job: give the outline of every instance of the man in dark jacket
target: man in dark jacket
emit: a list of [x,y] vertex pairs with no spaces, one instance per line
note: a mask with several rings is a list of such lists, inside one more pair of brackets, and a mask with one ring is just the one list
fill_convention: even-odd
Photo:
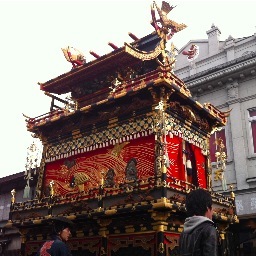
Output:
[[203,189],[197,189],[190,192],[187,196],[186,201],[186,205],[187,213],[189,217],[185,219],[184,228],[183,232],[181,233],[179,245],[180,251],[181,256],[218,256],[218,235],[217,230],[213,221],[212,220],[213,211],[212,206],[212,200],[211,196],[209,192]]
[[37,254],[37,256],[72,256],[72,255],[66,243],[71,235],[71,229],[73,226],[73,222],[66,218],[61,216],[57,217],[55,217],[51,219],[51,220],[53,227],[53,235],[52,240],[46,241],[42,246]]

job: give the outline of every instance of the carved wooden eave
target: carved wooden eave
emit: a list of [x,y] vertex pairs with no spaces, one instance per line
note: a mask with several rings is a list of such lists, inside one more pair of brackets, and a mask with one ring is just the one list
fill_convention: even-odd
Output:
[[48,81],[44,83],[40,83],[40,89],[47,92],[51,93],[60,94],[64,94],[70,92],[73,87],[78,83],[82,81],[88,81],[92,80],[102,74],[115,70],[120,66],[128,66],[131,64],[137,63],[141,61],[138,57],[134,57],[132,53],[130,55],[131,49],[138,49],[142,54],[147,55],[151,55],[152,58],[159,55],[159,49],[158,45],[160,40],[155,32],[135,42],[130,44],[126,44],[122,47],[115,50],[108,54],[102,56],[94,60],[89,62],[55,78]]
[[[37,132],[45,127],[60,121],[64,121],[72,116],[79,115],[82,113],[89,113],[94,111],[97,109],[103,108],[105,104],[112,104],[116,101],[131,95],[133,96],[138,93],[144,90],[148,91],[151,88],[155,88],[163,86],[169,89],[174,91],[174,95],[172,97],[180,101],[186,99],[187,101],[186,105],[188,105],[193,109],[200,112],[203,116],[210,120],[213,126],[217,127],[225,125],[227,121],[227,114],[222,112],[210,104],[205,104],[203,105],[196,101],[194,101],[191,95],[184,82],[177,77],[171,72],[164,70],[158,69],[147,74],[132,80],[128,83],[123,84],[120,89],[113,93],[108,93],[106,98],[106,94],[104,90],[102,92],[102,98],[98,92],[97,96],[100,100],[89,105],[83,107],[74,111],[60,110],[56,110],[41,116],[35,118],[31,118],[27,119],[27,129],[31,132]],[[118,117],[121,113],[117,113],[116,117],[118,121]]]
[[[143,213],[148,214],[154,219],[154,212],[159,219],[160,211],[168,211],[168,213],[165,217],[165,222],[172,213],[184,216],[186,211],[185,206],[185,198],[187,193],[182,190],[177,194],[179,190],[179,183],[175,182],[177,188],[175,192],[169,183],[164,186],[167,190],[167,198],[158,198],[159,194],[158,190],[164,185],[159,183],[157,186],[153,186],[153,180],[147,181],[139,183],[136,191],[132,190],[129,191],[125,190],[116,194],[112,194],[116,188],[101,196],[97,195],[97,188],[89,194],[83,193],[79,195],[75,194],[71,194],[62,198],[45,198],[41,201],[37,199],[32,200],[21,203],[16,203],[12,211],[12,222],[7,223],[7,227],[15,226],[18,227],[30,227],[43,225],[47,225],[47,221],[51,216],[47,215],[49,207],[57,210],[57,207],[65,207],[65,212],[59,212],[58,215],[64,215],[69,219],[76,222],[84,220],[102,219],[120,217],[125,214],[139,214]],[[218,222],[224,222],[230,224],[238,222],[236,215],[233,214],[233,203],[232,199],[216,193],[212,192],[214,213],[213,218]],[[111,198],[117,194],[122,199],[119,204],[117,200],[114,206],[110,206],[113,202]],[[97,206],[99,201],[103,201],[106,206],[104,207]],[[146,188],[148,196],[145,198],[142,196]],[[180,223],[175,221],[173,224],[180,228]]]

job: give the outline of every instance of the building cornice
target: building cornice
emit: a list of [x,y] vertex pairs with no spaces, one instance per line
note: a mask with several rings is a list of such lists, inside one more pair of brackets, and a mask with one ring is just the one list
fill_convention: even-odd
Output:
[[256,99],[256,94],[251,95],[246,97],[230,100],[228,101],[223,104],[215,106],[219,109],[223,109],[233,104],[238,103],[247,102],[247,101]]
[[[240,77],[239,71],[240,72],[244,71],[247,69],[254,67],[256,67],[256,53],[254,52],[236,59],[207,70],[194,75],[183,79],[183,80],[187,85],[190,89],[200,86],[215,80],[223,78],[227,78],[235,76]],[[250,72],[253,73],[255,72]]]

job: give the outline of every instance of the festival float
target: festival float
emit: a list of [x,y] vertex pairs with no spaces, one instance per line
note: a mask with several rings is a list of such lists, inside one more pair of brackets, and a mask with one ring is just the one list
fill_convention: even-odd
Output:
[[[229,113],[222,112],[209,103],[202,104],[194,100],[185,83],[173,73],[176,50],[173,44],[167,50],[167,43],[178,32],[185,28],[185,24],[172,21],[166,16],[174,7],[163,0],[161,8],[154,1],[151,7],[153,33],[139,39],[133,33],[129,34],[133,41],[121,47],[108,43],[114,51],[102,56],[90,52],[96,58],[88,63],[82,53],[75,49],[71,52],[71,47],[62,50],[66,59],[73,65],[70,71],[39,85],[40,89],[52,100],[50,112],[34,118],[26,118],[27,130],[42,141],[43,149],[35,198],[21,203],[15,201],[15,191],[12,191],[10,218],[7,225],[19,228],[22,242],[21,247],[22,255],[33,256],[45,240],[50,239],[50,228],[48,220],[56,216],[64,216],[73,221],[75,225],[72,237],[68,243],[73,255],[106,255],[110,256],[125,255],[178,255],[178,241],[186,217],[185,198],[190,191],[199,187],[210,191],[213,199],[214,219],[220,233],[223,253],[225,253],[231,236],[227,228],[238,222],[235,209],[234,194],[231,190],[231,197],[212,191],[212,172],[210,163],[209,140],[211,133],[226,125]],[[59,95],[71,94],[68,100],[61,99]],[[58,107],[58,102],[64,103],[65,107]]]

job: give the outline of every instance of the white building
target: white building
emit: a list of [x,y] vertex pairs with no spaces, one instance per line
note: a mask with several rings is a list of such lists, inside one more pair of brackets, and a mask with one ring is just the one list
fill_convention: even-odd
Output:
[[[227,126],[223,130],[218,132],[212,136],[222,137],[226,146],[227,159],[226,168],[224,174],[224,180],[217,176],[214,152],[214,138],[211,142],[212,170],[213,190],[224,192],[226,184],[227,192],[230,192],[230,185],[233,185],[236,196],[236,202],[237,212],[241,223],[250,228],[254,231],[256,227],[256,122],[256,34],[239,38],[234,38],[230,36],[224,41],[220,41],[221,30],[213,24],[206,33],[208,37],[207,39],[189,41],[184,47],[180,49],[177,58],[175,70],[175,74],[185,82],[191,91],[193,98],[201,103],[211,103],[222,111],[227,111],[231,110]],[[187,55],[182,54],[184,51],[188,51],[193,44],[197,46],[200,53],[189,60]],[[247,244],[242,245],[248,247],[251,254],[253,249]],[[254,243],[248,236],[247,243]]]

